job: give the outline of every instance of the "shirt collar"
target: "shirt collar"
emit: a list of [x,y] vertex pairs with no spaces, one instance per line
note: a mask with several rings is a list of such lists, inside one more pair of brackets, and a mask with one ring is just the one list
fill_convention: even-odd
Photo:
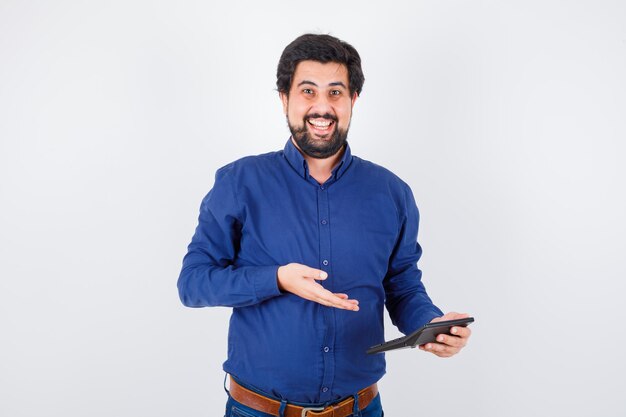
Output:
[[[284,148],[284,156],[297,173],[305,179],[309,180],[308,165],[302,154],[293,143],[290,136]],[[338,163],[332,170],[332,177],[328,180],[338,180],[350,165],[352,161],[352,157],[349,144],[346,141],[345,150],[341,159]]]

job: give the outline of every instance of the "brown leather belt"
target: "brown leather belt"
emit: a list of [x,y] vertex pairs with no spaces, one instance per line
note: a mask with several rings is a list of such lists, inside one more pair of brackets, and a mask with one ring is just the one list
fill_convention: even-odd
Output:
[[[279,417],[279,410],[281,403],[278,401],[264,396],[239,385],[233,378],[230,378],[230,394],[233,399],[242,404],[256,410]],[[354,398],[351,397],[338,403],[322,409],[310,408],[287,404],[284,413],[284,417],[346,417],[353,414]],[[358,392],[358,400],[359,410],[365,409],[376,396],[378,392],[377,384],[374,384]]]

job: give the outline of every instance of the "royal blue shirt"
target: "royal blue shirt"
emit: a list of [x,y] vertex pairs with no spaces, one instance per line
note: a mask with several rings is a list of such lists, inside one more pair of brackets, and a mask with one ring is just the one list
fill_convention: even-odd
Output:
[[[188,248],[178,282],[179,295],[184,305],[191,307],[228,306],[233,308],[228,335],[228,356],[223,369],[240,381],[272,396],[294,402],[321,403],[346,397],[379,380],[385,372],[385,354],[366,355],[368,347],[384,342],[383,309],[385,304],[393,322],[405,335],[442,314],[426,293],[417,264],[422,251],[417,241],[419,215],[411,190],[408,185],[387,169],[352,155],[348,145],[329,179],[322,185],[309,175],[307,163],[290,139],[283,150],[240,159],[221,168],[216,173],[214,186],[202,201],[197,229]],[[334,293],[344,293],[359,301],[359,312],[328,307],[279,290],[277,283],[277,267],[294,262],[327,271],[329,277],[319,283]]]

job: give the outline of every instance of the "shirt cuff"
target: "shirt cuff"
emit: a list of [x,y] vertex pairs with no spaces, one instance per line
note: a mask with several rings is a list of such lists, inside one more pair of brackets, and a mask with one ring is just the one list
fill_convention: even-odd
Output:
[[257,267],[259,272],[255,274],[254,285],[255,294],[259,302],[282,294],[278,287],[277,276],[277,272],[279,265],[274,266],[267,266]]
[[427,317],[427,322],[426,320],[425,324],[429,323],[435,318],[436,318],[440,317],[444,315],[439,309],[432,309],[432,310],[426,313],[425,313],[423,317]]

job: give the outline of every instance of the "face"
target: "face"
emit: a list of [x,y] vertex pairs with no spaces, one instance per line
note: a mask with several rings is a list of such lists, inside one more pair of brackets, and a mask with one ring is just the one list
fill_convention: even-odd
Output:
[[301,61],[296,67],[292,80],[291,88],[288,95],[281,93],[280,95],[291,133],[296,143],[302,152],[311,157],[320,159],[329,157],[337,153],[345,144],[350,123],[353,105],[357,97],[356,92],[351,98],[349,89],[348,72],[345,65],[337,63],[322,63],[315,61]]

